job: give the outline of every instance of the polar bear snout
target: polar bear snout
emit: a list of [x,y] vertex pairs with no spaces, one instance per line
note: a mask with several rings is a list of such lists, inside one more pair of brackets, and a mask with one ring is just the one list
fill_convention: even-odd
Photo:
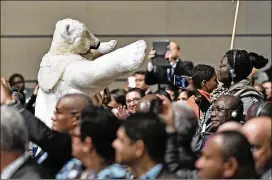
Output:
[[90,49],[98,49],[100,45],[100,41],[96,42],[92,45],[91,44]]

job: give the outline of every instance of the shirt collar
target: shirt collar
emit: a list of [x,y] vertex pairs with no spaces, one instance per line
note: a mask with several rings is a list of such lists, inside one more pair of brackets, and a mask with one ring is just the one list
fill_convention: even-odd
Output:
[[203,90],[198,89],[200,93],[201,94],[208,100],[210,101],[210,93]]
[[171,68],[176,68],[177,63],[179,60],[178,58],[176,61],[172,62],[170,62],[170,65],[173,67]]
[[28,159],[29,155],[30,154],[26,153],[22,155],[12,162],[5,168],[3,170],[1,173],[1,179],[10,179],[13,174],[20,168],[23,163],[24,165],[24,162]]
[[113,164],[109,166],[102,170],[97,174],[96,179],[121,179],[125,177],[126,177],[127,173],[127,169],[123,166],[119,164],[115,163],[116,164]]
[[159,174],[161,171],[163,167],[164,166],[160,163],[161,164],[158,164],[155,166],[150,170],[142,176],[141,175],[140,179],[156,179]]
[[146,95],[151,92],[151,89],[149,87],[145,92]]

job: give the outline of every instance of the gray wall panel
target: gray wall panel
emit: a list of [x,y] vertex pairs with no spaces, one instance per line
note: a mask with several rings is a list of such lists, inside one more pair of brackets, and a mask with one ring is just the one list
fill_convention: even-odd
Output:
[[[231,33],[235,9],[235,5],[228,1],[156,1],[143,1],[139,2],[121,1],[65,1],[43,1],[39,2],[31,1],[3,1],[1,9],[1,34],[51,34],[57,20],[68,17],[75,18],[80,20],[90,27],[91,30],[99,34],[131,34],[140,33],[179,33],[183,34],[194,33],[200,34],[223,33]],[[268,1],[250,2],[241,1],[240,6],[237,33],[271,33],[271,3]]]

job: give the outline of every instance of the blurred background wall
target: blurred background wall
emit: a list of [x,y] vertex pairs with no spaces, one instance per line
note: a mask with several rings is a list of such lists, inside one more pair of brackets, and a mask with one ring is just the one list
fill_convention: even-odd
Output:
[[[117,1],[23,1],[1,1],[1,76],[7,78],[12,74],[16,72],[23,74],[27,80],[36,80],[37,74],[42,56],[48,51],[51,43],[55,23],[59,20],[65,18],[73,18],[81,21],[102,41],[107,41],[113,39],[118,40],[118,48],[126,45],[140,39],[146,40],[150,49],[153,40],[160,40],[167,39],[175,41],[181,45],[181,58],[185,60],[191,60],[195,64],[204,63],[217,67],[221,58],[230,46],[232,29],[236,3],[231,4],[231,1]],[[241,1],[240,6],[236,34],[235,48],[242,48],[248,51],[253,51],[268,57],[271,64],[271,1]],[[126,82],[118,81],[110,85],[110,88],[123,87]],[[140,68],[145,70],[146,64]],[[129,74],[120,78],[125,79]]]

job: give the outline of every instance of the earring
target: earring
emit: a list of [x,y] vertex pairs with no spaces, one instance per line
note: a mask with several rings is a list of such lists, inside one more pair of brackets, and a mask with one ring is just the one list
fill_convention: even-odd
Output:
[[232,70],[231,68],[230,73],[232,78],[236,77],[236,75],[233,68]]
[[231,69],[230,72],[232,80],[231,85],[232,85],[236,84],[234,83],[234,79],[236,76],[235,71],[234,73],[234,69]]
[[238,114],[236,113],[238,112],[234,111],[231,113],[231,117],[234,118],[236,118]]

